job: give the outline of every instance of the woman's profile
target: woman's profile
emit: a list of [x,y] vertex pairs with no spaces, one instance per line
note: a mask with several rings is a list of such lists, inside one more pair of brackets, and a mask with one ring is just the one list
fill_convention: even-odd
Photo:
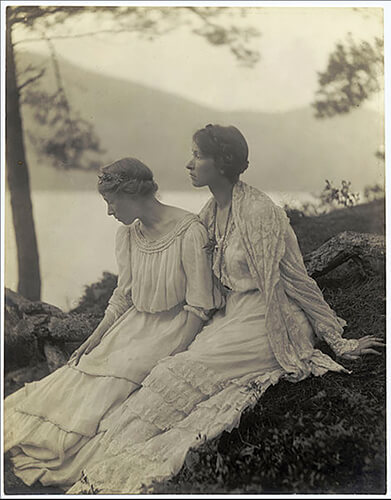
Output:
[[5,399],[5,427],[4,448],[11,451],[15,474],[29,485],[38,480],[44,485],[50,484],[69,485],[79,479],[90,440],[100,438],[104,433],[106,419],[131,393],[139,388],[143,380],[160,359],[185,349],[217,306],[219,294],[213,287],[210,258],[204,248],[208,240],[206,230],[197,216],[181,209],[160,203],[155,196],[157,187],[150,169],[136,158],[125,158],[103,168],[98,183],[98,190],[108,204],[108,214],[122,223],[118,230],[116,240],[116,254],[119,271],[118,284],[110,300],[103,319],[91,336],[74,353],[67,364],[40,381],[29,384]]

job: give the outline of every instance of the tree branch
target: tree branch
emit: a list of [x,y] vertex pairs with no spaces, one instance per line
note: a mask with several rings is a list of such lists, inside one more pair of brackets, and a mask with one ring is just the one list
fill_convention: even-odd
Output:
[[70,108],[68,101],[66,97],[61,75],[60,68],[58,60],[56,51],[53,43],[51,39],[45,33],[41,36],[46,42],[48,46],[50,52],[54,70],[58,91],[64,99],[66,106],[68,113]]
[[44,68],[36,75],[28,79],[22,84],[18,87],[18,90],[19,92],[25,87],[31,83],[42,77],[45,72],[45,68]]
[[[123,28],[124,29],[108,29],[90,32],[68,35],[63,35],[51,36],[50,39],[53,40],[80,38],[102,34],[114,34],[127,33],[131,30],[128,27],[127,29]],[[43,37],[31,38],[23,39],[15,42],[13,46],[23,43],[42,41],[47,42],[47,37],[41,36]]]
[[8,9],[11,9],[11,13],[10,20],[11,25],[18,24],[24,24],[30,27],[32,27],[35,21],[45,16],[49,16],[54,15],[60,13],[65,13],[74,15],[82,12],[85,7],[65,6],[50,7],[48,6],[29,6],[25,5],[27,6],[13,7],[9,6]]
[[191,12],[197,16],[204,22],[210,26],[215,27],[216,27],[216,24],[212,23],[205,14],[199,11],[199,9],[195,7],[190,6],[186,8],[188,9],[187,10]]

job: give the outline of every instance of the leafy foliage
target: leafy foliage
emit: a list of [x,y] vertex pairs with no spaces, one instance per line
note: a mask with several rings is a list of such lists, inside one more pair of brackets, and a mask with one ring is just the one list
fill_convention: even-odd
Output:
[[[259,60],[259,53],[251,47],[251,41],[259,35],[259,31],[250,26],[242,26],[236,22],[245,15],[245,9],[234,9],[206,7],[142,7],[120,6],[116,7],[98,6],[75,7],[71,6],[24,6],[16,7],[10,5],[7,9],[9,26],[23,25],[28,34],[27,38],[14,42],[14,46],[37,40],[45,42],[49,49],[55,76],[55,90],[51,92],[43,89],[40,81],[45,75],[45,69],[40,71],[36,68],[35,75],[26,79],[19,87],[19,92],[23,90],[23,102],[34,108],[34,115],[40,126],[44,126],[44,132],[38,136],[36,131],[28,133],[38,152],[43,156],[49,158],[54,166],[62,168],[97,168],[102,151],[99,139],[94,131],[93,125],[75,113],[66,95],[53,40],[116,33],[133,33],[140,37],[151,40],[186,25],[192,33],[205,39],[213,46],[227,46],[237,60],[246,65],[251,66]],[[74,21],[92,15],[96,17],[98,28],[93,32],[75,32]],[[34,68],[28,67],[28,74],[34,72]],[[234,18],[234,23],[228,23],[229,18]],[[33,82],[34,88],[30,89]]]
[[24,97],[23,103],[31,106],[34,111],[34,116],[42,130],[39,135],[29,133],[30,138],[39,153],[50,161],[54,167],[66,169],[74,168],[95,169],[99,166],[99,155],[104,152],[101,148],[99,139],[95,132],[92,124],[81,117],[70,109],[69,104],[63,92],[59,90],[52,94],[40,89],[28,89]]
[[350,188],[351,182],[346,181],[342,180],[340,188],[334,187],[330,181],[326,180],[326,185],[320,195],[321,206],[332,206],[335,202],[337,205],[341,205],[345,207],[350,207],[356,204],[359,200],[359,194],[352,192]]
[[356,193],[351,190],[351,183],[342,179],[341,187],[337,188],[329,180],[325,180],[326,184],[322,191],[313,202],[303,202],[298,206],[292,207],[287,204],[283,207],[292,223],[297,221],[303,217],[324,215],[331,212],[337,208],[344,207],[351,207],[357,204],[359,200],[359,193]]
[[383,185],[379,184],[373,184],[375,185],[371,185],[365,186],[364,191],[364,198],[368,201],[373,201],[373,200],[385,198],[385,190]]
[[358,106],[372,95],[382,89],[381,76],[384,70],[384,40],[376,37],[372,43],[366,41],[356,42],[349,35],[345,43],[338,43],[335,49],[330,55],[326,71],[318,73],[319,88],[316,94],[316,99],[313,103],[318,118],[331,117],[335,115],[347,113]]
[[70,312],[77,314],[85,313],[94,315],[99,318],[102,319],[109,300],[117,283],[117,276],[108,272],[104,272],[101,280],[97,282],[85,287],[85,291],[76,308]]

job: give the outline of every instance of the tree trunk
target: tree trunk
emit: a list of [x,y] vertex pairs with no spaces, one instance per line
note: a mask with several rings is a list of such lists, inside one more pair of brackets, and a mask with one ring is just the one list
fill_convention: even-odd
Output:
[[6,166],[8,186],[10,192],[13,222],[14,226],[17,251],[18,269],[18,293],[31,300],[40,300],[41,286],[39,258],[33,215],[28,168],[26,161],[20,105],[19,90],[17,85],[14,49],[12,42],[12,26],[9,18],[7,15],[6,40]]

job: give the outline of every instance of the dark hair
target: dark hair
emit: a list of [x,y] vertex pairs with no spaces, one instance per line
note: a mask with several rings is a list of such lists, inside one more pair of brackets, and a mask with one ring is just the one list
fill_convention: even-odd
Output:
[[211,157],[215,160],[216,165],[230,181],[235,182],[239,179],[240,174],[244,172],[248,167],[248,146],[246,140],[241,132],[235,126],[224,126],[208,124],[205,128],[199,130],[193,135],[193,139],[204,155]]
[[102,168],[99,176],[98,185],[98,189],[101,194],[122,192],[134,195],[148,196],[157,192],[158,186],[154,180],[152,171],[143,163],[137,159],[133,158],[123,158],[108,165]]

